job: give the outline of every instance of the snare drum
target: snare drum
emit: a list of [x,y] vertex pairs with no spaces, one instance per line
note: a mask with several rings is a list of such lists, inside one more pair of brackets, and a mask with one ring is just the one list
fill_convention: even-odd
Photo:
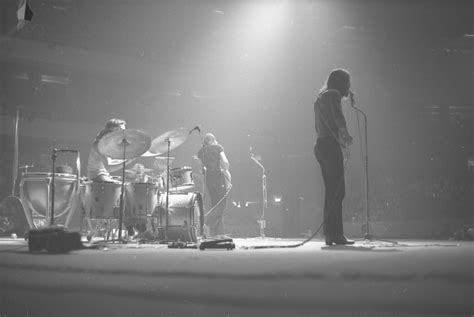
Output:
[[85,216],[92,219],[119,219],[120,204],[121,184],[112,182],[90,182],[83,185],[85,186],[81,191],[83,195],[83,202],[85,209]]
[[170,170],[170,190],[173,191],[185,191],[194,188],[194,182],[192,174],[192,168],[190,167],[185,167],[187,166],[179,168],[174,168]]
[[[48,225],[51,215],[52,191],[52,185],[53,173],[36,172],[22,173],[20,184],[20,198],[24,207],[25,215],[31,228]],[[77,179],[77,175],[71,174],[54,173],[54,220],[55,224],[62,224],[67,227],[73,211],[75,211],[79,192]]]
[[146,217],[152,215],[158,203],[158,197],[159,185],[154,183],[130,183],[125,187],[126,203],[125,216],[132,218],[142,218],[146,220]]

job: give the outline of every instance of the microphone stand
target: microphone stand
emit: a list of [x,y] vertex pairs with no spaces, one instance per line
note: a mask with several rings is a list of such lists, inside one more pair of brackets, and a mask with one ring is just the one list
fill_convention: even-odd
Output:
[[262,171],[262,213],[260,219],[258,222],[260,226],[260,236],[265,239],[265,230],[266,226],[265,213],[267,206],[267,191],[266,178],[265,169],[263,165],[255,157],[253,153],[251,153],[251,158],[257,165],[261,167]]
[[366,204],[366,231],[364,235],[364,240],[368,240],[372,241],[372,236],[370,232],[369,221],[370,223],[369,192],[369,186],[368,163],[368,142],[367,115],[361,109],[357,107],[355,102],[354,95],[351,91],[350,94],[351,105],[355,110],[363,115],[364,119],[364,128],[365,148],[364,159],[365,177],[366,183],[365,190],[366,198],[365,196]]

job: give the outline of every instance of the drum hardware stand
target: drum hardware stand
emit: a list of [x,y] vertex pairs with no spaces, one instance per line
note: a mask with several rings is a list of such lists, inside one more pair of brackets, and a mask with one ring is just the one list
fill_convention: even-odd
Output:
[[50,226],[53,226],[54,224],[54,216],[55,188],[55,164],[57,156],[57,149],[55,148],[53,148],[52,159],[52,178],[51,197],[51,213]]
[[170,150],[171,140],[169,137],[166,139],[167,143],[167,175],[166,196],[166,208],[165,213],[166,211],[165,220],[165,241],[168,241],[168,236],[169,216],[169,200],[170,170]]
[[267,189],[266,178],[265,169],[263,165],[257,159],[254,155],[255,154],[251,153],[251,158],[262,170],[262,213],[260,218],[257,222],[259,223],[260,229],[260,234],[261,238],[265,238],[265,230],[266,226],[265,213],[267,206]]
[[122,172],[121,193],[120,193],[119,214],[119,222],[118,241],[122,243],[122,230],[123,224],[124,202],[124,189],[125,177],[126,155],[126,147],[129,143],[126,138],[125,135],[122,140],[123,148],[123,153]]
[[[51,183],[52,181],[51,194],[51,213],[50,226],[54,226],[54,218],[55,196],[55,173],[56,175],[55,166],[58,151],[59,152],[68,152],[77,154],[76,165],[77,172],[76,179],[76,185],[75,192],[79,194],[80,178],[80,153],[78,150],[62,149],[53,148],[52,159],[52,176]],[[65,223],[65,226],[67,226],[72,215],[72,212],[70,211]],[[72,198],[75,199],[77,198]]]

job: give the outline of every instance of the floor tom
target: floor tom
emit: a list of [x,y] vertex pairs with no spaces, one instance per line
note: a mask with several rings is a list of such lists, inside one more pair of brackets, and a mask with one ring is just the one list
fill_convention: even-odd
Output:
[[82,190],[84,209],[85,207],[85,216],[92,219],[119,219],[120,204],[121,184],[114,182],[87,182]]

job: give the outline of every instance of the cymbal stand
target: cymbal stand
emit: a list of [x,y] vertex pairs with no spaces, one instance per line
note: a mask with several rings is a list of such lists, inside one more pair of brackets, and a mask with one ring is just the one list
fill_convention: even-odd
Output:
[[165,231],[165,239],[167,242],[168,238],[168,234],[169,218],[169,200],[170,170],[170,147],[171,141],[169,137],[167,139],[167,174],[166,195],[166,202]]
[[126,147],[129,143],[125,137],[125,135],[122,141],[123,147],[123,152],[122,173],[121,191],[120,195],[119,214],[119,224],[118,241],[122,243],[122,234],[124,206],[124,191],[125,175],[126,155]]
[[262,211],[260,219],[256,222],[258,222],[260,226],[260,236],[265,239],[265,229],[266,227],[265,212],[267,208],[267,189],[266,178],[265,169],[263,165],[258,160],[254,155],[255,154],[251,153],[251,158],[262,170]]

